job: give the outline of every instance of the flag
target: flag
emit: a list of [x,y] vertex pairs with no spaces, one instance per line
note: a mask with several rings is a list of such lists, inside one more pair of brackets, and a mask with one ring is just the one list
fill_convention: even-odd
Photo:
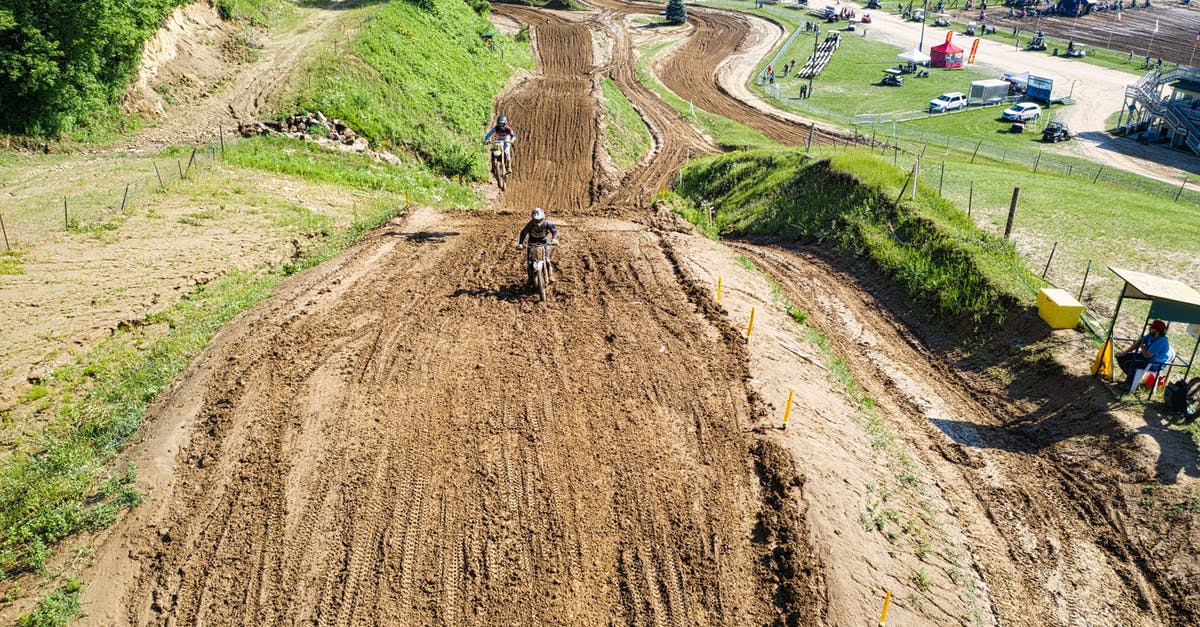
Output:
[[1118,5],[1116,16],[1116,20],[1115,20],[1118,24],[1122,22],[1122,15],[1120,5]]
[[1154,29],[1152,33],[1156,35],[1159,31],[1159,23],[1157,19],[1156,20]]
[[1200,44],[1200,33],[1199,31],[1195,39],[1195,43]]
[[980,43],[980,39],[976,38],[973,42],[968,60],[968,64],[973,64],[975,61],[976,53]]
[[1110,339],[1105,344],[1098,353],[1091,368],[1093,374],[1105,377],[1112,377],[1113,370],[1112,363],[1112,340]]
[[953,31],[947,31],[946,36],[945,43],[948,44],[950,43],[953,35]]

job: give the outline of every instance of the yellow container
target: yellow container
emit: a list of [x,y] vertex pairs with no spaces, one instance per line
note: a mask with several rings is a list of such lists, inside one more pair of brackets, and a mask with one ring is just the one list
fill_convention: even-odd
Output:
[[1039,316],[1050,326],[1055,329],[1074,328],[1078,323],[1082,313],[1083,307],[1073,296],[1064,290],[1056,288],[1043,288],[1038,292],[1037,305]]

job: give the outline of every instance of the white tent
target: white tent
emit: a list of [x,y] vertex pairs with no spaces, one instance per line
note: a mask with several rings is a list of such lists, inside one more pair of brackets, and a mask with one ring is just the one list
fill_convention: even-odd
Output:
[[906,51],[897,55],[898,59],[902,61],[919,64],[929,62],[932,58],[927,54],[918,49],[914,48],[914,49]]

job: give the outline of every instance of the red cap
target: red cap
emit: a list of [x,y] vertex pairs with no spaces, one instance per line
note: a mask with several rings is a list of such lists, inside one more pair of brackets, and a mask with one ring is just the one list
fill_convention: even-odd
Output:
[[1167,327],[1165,323],[1161,320],[1155,320],[1150,323],[1149,328],[1157,330],[1161,333],[1165,333]]

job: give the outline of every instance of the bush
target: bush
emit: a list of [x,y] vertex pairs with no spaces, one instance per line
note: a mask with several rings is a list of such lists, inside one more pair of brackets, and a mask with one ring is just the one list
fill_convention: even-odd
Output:
[[0,117],[0,129],[21,134],[54,135],[82,126],[101,110],[113,109],[139,64],[141,46],[153,34],[164,15],[187,0],[81,0],[73,2],[44,2],[33,0],[7,0],[5,8],[0,8],[0,99],[5,114]]

